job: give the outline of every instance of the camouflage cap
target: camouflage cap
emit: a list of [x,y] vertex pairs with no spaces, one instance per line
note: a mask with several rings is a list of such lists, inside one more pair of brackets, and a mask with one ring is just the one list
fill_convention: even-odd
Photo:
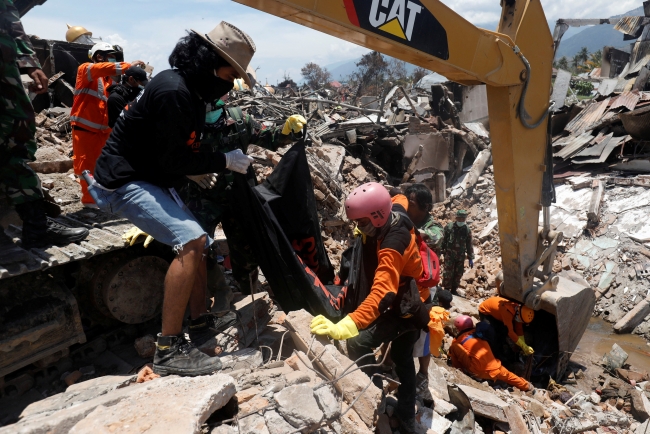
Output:
[[468,215],[468,211],[466,210],[461,209],[456,212],[456,216],[459,217],[467,217]]

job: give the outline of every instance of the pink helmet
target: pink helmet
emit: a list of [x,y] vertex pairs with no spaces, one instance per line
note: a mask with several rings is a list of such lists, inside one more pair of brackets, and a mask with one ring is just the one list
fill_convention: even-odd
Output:
[[384,186],[375,182],[370,182],[357,187],[348,197],[345,202],[345,208],[348,219],[353,220],[357,220],[363,218],[369,218],[373,226],[377,228],[383,227],[390,215],[392,204],[390,195]]
[[465,315],[458,315],[454,320],[454,325],[458,332],[462,332],[463,331],[474,327],[473,321],[472,320],[469,316]]

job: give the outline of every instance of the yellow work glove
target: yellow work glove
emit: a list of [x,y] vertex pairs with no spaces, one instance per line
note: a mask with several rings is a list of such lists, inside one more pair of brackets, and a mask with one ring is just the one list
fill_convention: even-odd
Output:
[[145,248],[155,239],[151,236],[138,228],[134,226],[128,231],[122,235],[122,239],[127,242],[132,246],[136,243],[137,239],[141,236],[146,236],[144,243]]
[[282,130],[282,134],[287,135],[291,132],[299,133],[307,123],[304,117],[300,115],[291,115],[286,121]]
[[361,231],[358,227],[355,227],[353,234],[355,238],[361,236],[362,238],[362,243],[365,244],[366,240],[366,234]]
[[522,350],[524,354],[528,356],[534,354],[534,352],[533,348],[527,345],[524,339],[524,336],[519,336],[517,341],[516,343]]
[[327,335],[336,340],[345,340],[357,336],[359,333],[356,325],[349,315],[335,324],[322,315],[317,315],[312,321],[310,325],[311,333],[318,335]]

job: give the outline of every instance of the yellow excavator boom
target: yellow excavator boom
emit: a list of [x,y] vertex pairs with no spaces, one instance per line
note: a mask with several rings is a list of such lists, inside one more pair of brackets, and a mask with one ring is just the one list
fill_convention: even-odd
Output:
[[[496,33],[476,27],[438,0],[233,0],[254,8],[442,74],[451,80],[463,84],[486,83],[503,269],[502,294],[525,303],[536,310],[542,309],[554,315],[558,334],[558,345],[561,355],[556,374],[563,374],[570,354],[576,347],[587,325],[596,302],[592,289],[551,274],[556,247],[563,234],[550,230],[548,211],[552,197],[552,181],[546,115],[549,109],[552,64],[554,53],[553,40],[539,0],[501,0],[502,12]],[[540,211],[544,209],[544,226],[539,228]],[[547,195],[543,197],[542,186],[545,173]],[[302,41],[303,49],[309,50],[309,41]]]

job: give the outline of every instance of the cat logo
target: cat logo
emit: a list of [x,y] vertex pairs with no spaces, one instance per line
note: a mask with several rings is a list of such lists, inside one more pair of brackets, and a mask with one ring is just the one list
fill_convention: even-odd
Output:
[[446,31],[439,22],[425,6],[421,4],[420,0],[342,0],[350,23],[358,27],[445,60],[449,57]]
[[411,1],[403,0],[394,0],[388,13],[382,11],[379,4],[381,3],[382,8],[388,8],[391,0],[373,0],[370,11],[369,22],[374,27],[403,39],[411,41],[414,26],[417,15],[421,13],[423,7]]

